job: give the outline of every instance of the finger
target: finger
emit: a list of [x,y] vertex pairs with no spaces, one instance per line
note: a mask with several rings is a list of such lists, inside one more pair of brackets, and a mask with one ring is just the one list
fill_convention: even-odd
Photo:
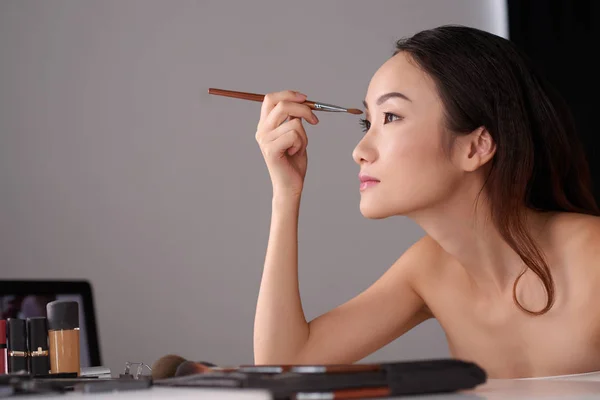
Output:
[[308,105],[301,104],[293,102],[283,101],[275,106],[262,125],[261,129],[267,131],[275,129],[283,123],[290,117],[294,117],[303,118],[313,125],[318,124],[318,119]]
[[277,104],[282,101],[289,101],[302,102],[306,100],[306,95],[303,94],[296,91],[288,90],[284,90],[286,91],[275,92],[265,95],[261,108],[261,112],[260,121],[265,120],[266,118]]
[[281,135],[275,140],[271,142],[267,145],[265,150],[268,156],[275,157],[282,157],[286,152],[290,155],[292,155],[302,148],[303,144],[302,140],[299,133],[293,129],[287,131]]
[[295,117],[289,117],[290,122],[291,121],[296,121],[294,122],[295,126],[294,129],[298,132],[303,142],[301,149],[299,149],[298,153],[300,153],[305,150],[308,144],[308,137],[304,128],[302,121],[302,119]]
[[302,149],[306,148],[308,144],[308,138],[301,119],[292,116],[293,119],[284,123],[274,130],[263,136],[262,139],[263,143],[268,143],[278,139],[281,136],[291,130],[295,130],[299,134],[302,141]]
[[[295,128],[300,130],[305,133],[301,118],[292,116],[288,116],[287,121],[285,120],[281,122],[277,121],[273,123],[269,122],[270,123],[265,122],[262,127],[259,127],[256,132],[255,138],[259,143],[272,140],[282,134],[291,129]],[[278,122],[280,122],[273,129],[269,129],[273,125]]]

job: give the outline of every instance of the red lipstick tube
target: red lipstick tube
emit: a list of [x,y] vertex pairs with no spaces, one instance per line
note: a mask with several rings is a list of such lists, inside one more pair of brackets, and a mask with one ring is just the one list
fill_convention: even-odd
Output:
[[0,374],[7,374],[7,345],[6,324],[6,320],[0,320]]

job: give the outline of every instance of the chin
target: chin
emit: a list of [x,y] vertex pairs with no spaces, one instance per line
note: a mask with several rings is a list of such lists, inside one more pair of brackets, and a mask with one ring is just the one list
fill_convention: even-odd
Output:
[[368,204],[362,200],[360,204],[360,209],[361,213],[365,218],[372,219],[383,219],[395,215],[395,214],[390,212],[386,208],[372,204]]
[[361,213],[365,218],[377,220],[395,216],[407,216],[418,209],[420,208],[414,204],[406,204],[401,202],[400,204],[391,204],[388,202],[379,202],[372,198],[362,198],[360,202],[360,209]]

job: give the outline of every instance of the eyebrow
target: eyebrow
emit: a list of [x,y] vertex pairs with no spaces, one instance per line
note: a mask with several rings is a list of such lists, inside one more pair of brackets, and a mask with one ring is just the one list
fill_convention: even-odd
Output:
[[[389,92],[379,97],[376,102],[377,105],[380,105],[392,98],[401,98],[410,102],[412,102],[412,100],[402,93],[398,92]],[[367,105],[366,101],[363,100],[363,105],[364,105],[366,109],[368,109],[368,105]]]

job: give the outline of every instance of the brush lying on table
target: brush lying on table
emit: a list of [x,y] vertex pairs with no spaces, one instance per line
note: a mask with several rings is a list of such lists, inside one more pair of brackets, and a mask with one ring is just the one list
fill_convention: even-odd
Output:
[[487,373],[476,364],[454,359],[411,361],[371,364],[325,365],[246,365],[230,367],[220,367],[211,363],[190,361],[176,355],[168,355],[156,361],[152,367],[152,376],[155,386],[260,388],[271,391],[275,399],[343,399],[366,398],[430,393],[449,392],[473,388],[487,381]]

